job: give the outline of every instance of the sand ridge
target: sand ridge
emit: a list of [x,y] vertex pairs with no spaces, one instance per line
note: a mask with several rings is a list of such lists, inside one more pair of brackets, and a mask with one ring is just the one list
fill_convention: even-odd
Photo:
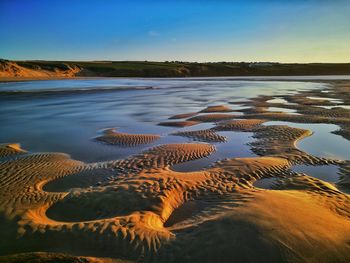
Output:
[[146,134],[136,134],[122,133],[113,128],[112,128],[105,130],[103,135],[98,137],[96,137],[96,140],[104,142],[110,144],[122,146],[134,146],[151,143],[160,138],[160,135]]
[[226,137],[218,134],[212,129],[208,129],[204,130],[188,131],[183,131],[172,133],[172,135],[179,136],[187,137],[198,141],[209,142],[224,142],[226,141]]

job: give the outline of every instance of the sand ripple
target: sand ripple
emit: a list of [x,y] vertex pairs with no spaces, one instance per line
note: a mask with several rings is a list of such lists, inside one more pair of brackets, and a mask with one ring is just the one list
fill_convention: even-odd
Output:
[[124,146],[133,146],[152,143],[154,141],[160,138],[160,136],[158,135],[144,134],[134,134],[122,133],[118,132],[114,129],[108,129],[103,133],[105,134],[96,138],[96,139],[103,142],[110,144]]

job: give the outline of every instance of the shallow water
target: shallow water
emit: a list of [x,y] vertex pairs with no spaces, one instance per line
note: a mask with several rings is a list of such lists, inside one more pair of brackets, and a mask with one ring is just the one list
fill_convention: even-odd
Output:
[[265,102],[270,103],[277,103],[288,104],[288,101],[282,98],[276,98],[268,100]]
[[[0,142],[19,142],[23,148],[35,152],[64,152],[79,160],[90,162],[124,158],[159,144],[189,141],[188,139],[176,136],[171,136],[167,134],[184,129],[171,127],[157,126],[158,122],[167,121],[169,117],[175,114],[199,111],[211,105],[225,104],[234,109],[238,109],[235,105],[227,104],[231,102],[239,102],[261,95],[278,96],[299,90],[324,89],[327,85],[320,83],[289,81],[258,81],[238,80],[222,78],[168,79],[86,79],[18,82],[6,83],[0,83]],[[107,145],[94,141],[95,137],[100,134],[102,129],[116,127],[120,132],[161,134],[162,138],[149,145],[134,147],[123,147]],[[239,136],[239,140],[248,142],[249,138]],[[192,129],[199,129],[197,125]]]
[[216,146],[216,151],[207,157],[205,158],[190,161],[172,166],[171,169],[175,171],[182,172],[198,171],[208,167],[215,162],[226,158],[243,157],[252,157],[256,156],[250,149],[249,143],[253,141],[253,133],[249,132],[238,132],[227,131],[223,132],[217,132],[218,134],[227,137],[227,142],[211,143]]
[[281,179],[282,178],[278,178],[272,177],[274,178],[266,178],[260,179],[254,182],[253,185],[254,187],[263,189],[267,189],[269,190],[274,189],[274,187]]
[[299,115],[301,114],[297,113],[297,110],[285,108],[277,107],[269,107],[268,106],[267,111],[272,112],[281,112],[291,114]]
[[327,182],[334,183],[338,182],[340,178],[339,171],[339,167],[335,165],[321,165],[317,166],[307,165],[296,165],[292,167],[292,171],[299,173],[304,173],[308,175],[319,179]]
[[350,110],[350,105],[339,105],[335,106],[315,106],[318,107],[327,109],[340,108],[346,109]]
[[318,97],[310,96],[306,98],[318,101],[329,101],[336,104],[341,104],[344,102],[340,99],[337,99],[325,97]]
[[291,127],[311,130],[313,133],[312,135],[301,140],[297,142],[297,147],[301,150],[318,157],[325,157],[335,159],[350,160],[350,141],[345,139],[337,134],[330,133],[339,129],[339,126],[331,124],[309,124],[288,122],[278,121],[271,121],[263,124],[264,125],[286,125]]
[[286,99],[282,98],[276,98],[268,100],[265,102],[270,103],[279,104],[292,105],[296,105],[296,103],[292,103],[287,101]]

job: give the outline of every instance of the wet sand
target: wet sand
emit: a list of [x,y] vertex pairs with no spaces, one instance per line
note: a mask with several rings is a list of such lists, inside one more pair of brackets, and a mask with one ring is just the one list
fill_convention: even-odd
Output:
[[[342,100],[343,104],[350,105],[350,82],[337,82],[329,85],[327,94],[318,89],[276,96],[260,96],[238,103],[248,108],[234,110],[245,114],[235,114],[229,105],[207,105],[197,112],[175,112],[168,119],[184,119],[180,122],[193,124],[188,131],[174,123],[176,130],[170,134],[187,139],[192,142],[167,143],[146,148],[136,154],[121,159],[89,163],[76,160],[63,153],[39,153],[23,151],[18,144],[4,144],[0,145],[1,233],[1,255],[19,254],[0,258],[0,262],[10,262],[11,258],[18,257],[23,261],[33,257],[45,261],[54,258],[74,262],[81,257],[88,262],[262,262],[295,262],[350,262],[350,195],[350,160],[331,158],[321,155],[313,155],[298,148],[298,143],[314,134],[311,130],[292,127],[285,125],[264,125],[270,121],[285,121],[295,123],[321,123],[338,125],[340,129],[332,132],[346,140],[350,139],[350,110],[339,108],[328,109],[317,107],[334,105],[330,100],[314,100],[309,97],[325,97]],[[255,157],[226,158],[196,171],[173,171],[172,166],[206,158],[220,149],[215,144],[226,144],[226,138],[219,132],[252,132],[254,140],[248,144]],[[130,147],[157,142],[162,137],[158,134],[128,133],[110,129],[94,139],[96,144],[102,141],[106,147]],[[292,169],[298,165],[339,167],[339,181],[317,179],[317,172],[312,174],[300,173]],[[258,180],[278,178],[271,189],[259,188]],[[282,112],[269,112],[268,107],[277,107],[295,110],[299,115]],[[212,123],[212,128],[195,129],[202,123]],[[42,252],[20,254],[26,252]]]

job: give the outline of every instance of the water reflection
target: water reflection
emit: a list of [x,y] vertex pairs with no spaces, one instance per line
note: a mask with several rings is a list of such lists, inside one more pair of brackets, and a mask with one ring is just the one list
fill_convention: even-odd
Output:
[[336,135],[330,132],[339,130],[339,126],[332,124],[322,124],[298,123],[278,121],[272,121],[262,124],[265,125],[285,125],[296,128],[312,130],[313,134],[312,135],[301,140],[297,142],[297,147],[301,150],[318,157],[324,157],[336,159],[346,160],[350,160],[350,141],[345,139],[338,135]]
[[334,183],[338,182],[340,178],[339,171],[339,167],[335,165],[320,165],[316,166],[308,165],[296,165],[292,167],[292,171],[299,173],[304,173],[308,175],[319,179],[328,182]]
[[[203,79],[196,78],[195,80],[181,79],[96,79],[76,80],[32,81],[5,83],[0,83],[0,119],[2,126],[0,132],[0,142],[20,142],[23,148],[38,152],[64,152],[70,154],[73,158],[89,162],[122,158],[161,143],[185,141],[188,139],[175,136],[167,136],[167,134],[180,130],[174,127],[156,126],[158,122],[167,121],[171,115],[186,112],[197,112],[205,108],[209,105],[243,101],[261,95],[279,96],[287,92],[308,89],[325,88],[324,84],[307,82],[279,81],[247,81],[209,78]],[[121,132],[159,134],[163,137],[154,144],[128,149],[96,143],[93,139],[97,134],[98,130],[116,126]],[[80,91],[78,92],[56,92],[58,90]],[[240,109],[232,105],[233,110]],[[99,93],[101,88],[106,90]],[[54,91],[49,93],[43,91]]]
[[254,187],[263,189],[267,189],[269,190],[274,189],[281,179],[279,178],[275,178],[275,177],[273,178],[268,178],[260,179],[254,182],[253,185]]
[[267,111],[272,112],[279,112],[291,114],[300,115],[296,110],[292,109],[277,107],[269,107],[268,106]]
[[250,149],[249,143],[253,142],[253,133],[247,132],[217,132],[218,134],[226,137],[228,141],[219,143],[214,143],[216,151],[207,157],[201,159],[190,161],[172,166],[171,169],[175,171],[182,172],[198,171],[208,167],[215,162],[226,158],[243,157],[252,157],[256,156]]

